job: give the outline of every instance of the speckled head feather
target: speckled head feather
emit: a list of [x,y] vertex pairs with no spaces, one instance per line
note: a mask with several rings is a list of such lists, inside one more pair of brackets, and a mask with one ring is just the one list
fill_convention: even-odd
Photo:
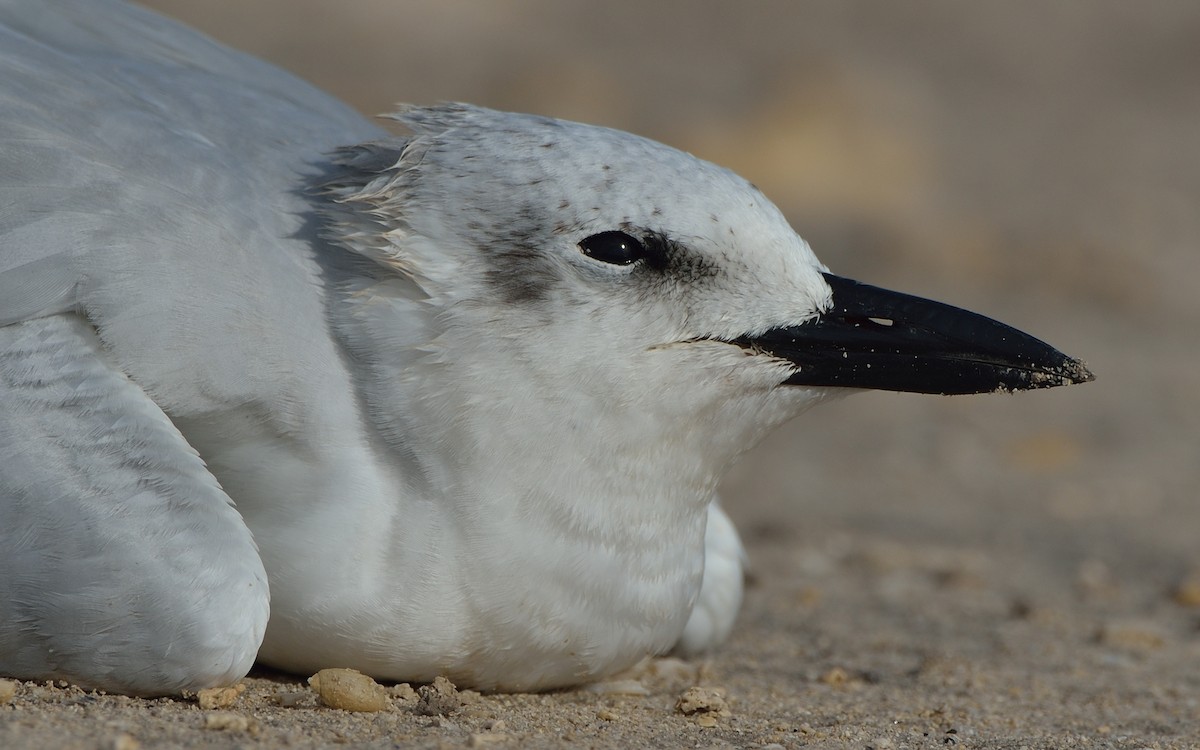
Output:
[[[498,300],[530,306],[556,299],[582,304],[606,281],[612,294],[635,296],[644,304],[661,299],[694,325],[680,337],[737,336],[749,331],[806,320],[828,305],[828,292],[818,274],[823,268],[777,210],[756,188],[730,171],[652,141],[620,131],[530,115],[508,113],[460,104],[405,108],[393,116],[413,134],[344,149],[335,156],[340,169],[325,187],[335,202],[327,210],[337,240],[349,248],[415,278],[432,294],[480,294],[474,283],[489,284]],[[625,231],[657,250],[664,261],[620,270],[581,257],[577,244],[590,235],[613,230]],[[812,301],[782,309],[768,290],[797,284],[810,291]],[[713,301],[729,299],[730,310],[713,310]]]

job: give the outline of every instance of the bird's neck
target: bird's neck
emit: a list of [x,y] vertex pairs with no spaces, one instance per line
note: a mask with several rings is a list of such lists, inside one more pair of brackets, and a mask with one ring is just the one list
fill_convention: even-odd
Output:
[[[526,690],[551,688],[607,675],[672,646],[682,631],[702,580],[705,503],[715,477],[688,485],[669,481],[671,470],[618,445],[603,462],[593,454],[596,444],[582,436],[595,426],[550,431],[537,415],[540,405],[493,402],[433,419],[444,407],[433,399],[412,411],[422,424],[401,447],[395,435],[369,434],[363,440],[337,440],[313,463],[293,462],[269,483],[292,490],[287,503],[266,511],[285,517],[255,519],[254,528],[292,531],[256,537],[269,570],[273,607],[273,614],[261,657],[270,664],[303,672],[337,664],[400,680],[430,680],[439,675],[483,689]],[[502,428],[485,431],[474,421],[503,418]],[[295,562],[297,545],[310,551],[302,563]],[[292,662],[296,653],[307,653],[308,662]]]
[[[604,675],[672,645],[682,630],[701,582],[706,508],[726,460],[701,448],[713,440],[684,429],[654,401],[628,402],[619,394],[521,369],[521,358],[458,344],[441,349],[429,339],[397,344],[395,332],[431,330],[420,303],[395,302],[387,311],[388,321],[345,315],[336,328],[354,370],[345,387],[357,394],[355,410],[305,432],[323,437],[303,449],[266,436],[273,449],[209,451],[214,468],[250,521],[269,571],[274,612],[261,655],[266,661],[298,671],[337,663],[400,679],[430,679],[442,673],[479,687],[544,688]],[[268,466],[240,466],[238,455],[277,456]],[[477,361],[449,361],[444,351],[476,352]],[[297,652],[308,652],[311,663],[286,661]],[[310,551],[298,564],[297,547]]]

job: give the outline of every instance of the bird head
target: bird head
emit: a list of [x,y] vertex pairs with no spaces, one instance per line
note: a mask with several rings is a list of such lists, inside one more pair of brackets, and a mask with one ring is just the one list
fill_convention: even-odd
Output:
[[833,276],[760,190],[728,170],[627,132],[460,105],[405,109],[395,116],[412,135],[344,149],[337,157],[338,169],[325,188],[332,237],[375,265],[378,282],[366,296],[400,296],[430,312],[411,343],[453,369],[455,378],[500,384],[486,400],[511,398],[510,411],[548,402],[561,420],[578,426],[609,413],[622,413],[629,425],[643,420],[655,439],[720,443],[722,455],[737,453],[776,424],[841,389],[879,389],[951,394],[1039,388],[1091,380],[1085,366],[1026,334],[975,313]]

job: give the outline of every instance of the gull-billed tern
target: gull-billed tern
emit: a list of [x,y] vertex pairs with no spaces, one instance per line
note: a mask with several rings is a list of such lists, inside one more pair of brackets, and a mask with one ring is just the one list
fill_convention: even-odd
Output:
[[727,464],[779,424],[831,395],[867,388],[951,394],[1049,387],[1092,379],[1083,365],[1025,334],[976,314],[832,276],[761,192],[731,172],[632,134],[462,105],[404,108],[395,116],[407,134],[389,134],[299,80],[149,12],[111,0],[4,0],[0,11],[0,674],[150,696],[225,684],[242,677],[256,660],[291,671],[350,666],[385,680],[428,681],[439,675],[484,690],[541,690],[604,678],[653,653],[703,651],[727,637],[742,595],[741,543],[713,493]]

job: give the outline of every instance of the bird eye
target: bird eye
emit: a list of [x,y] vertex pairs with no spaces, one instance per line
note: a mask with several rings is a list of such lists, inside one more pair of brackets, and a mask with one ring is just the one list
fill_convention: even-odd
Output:
[[627,233],[616,231],[607,231],[587,237],[578,244],[584,254],[597,260],[616,265],[629,265],[645,257],[647,253],[642,242]]

